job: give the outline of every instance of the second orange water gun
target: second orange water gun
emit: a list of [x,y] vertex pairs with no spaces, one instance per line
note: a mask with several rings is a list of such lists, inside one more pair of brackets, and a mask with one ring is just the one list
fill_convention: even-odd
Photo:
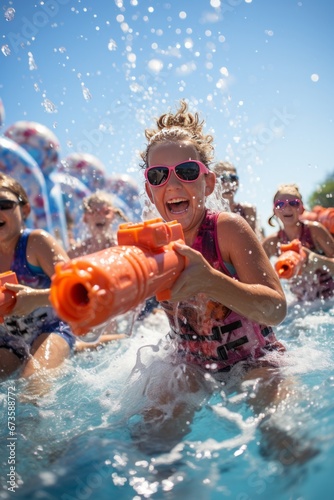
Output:
[[331,234],[334,235],[334,207],[330,207],[326,208],[322,207],[323,206],[315,205],[311,211],[305,211],[301,216],[301,220],[317,221],[324,225]]
[[50,300],[59,317],[70,325],[75,335],[85,335],[93,328],[104,323],[112,318],[125,313],[138,306],[148,298],[155,295],[158,300],[167,300],[170,296],[170,289],[187,264],[185,258],[173,250],[173,245],[175,241],[185,242],[181,224],[174,221],[166,223],[158,218],[140,223],[126,223],[120,225],[117,234],[119,246],[111,247],[96,253],[76,258],[66,263],[57,263],[51,285]]
[[282,252],[275,263],[275,268],[278,275],[281,279],[289,279],[298,275],[301,271],[302,267],[306,260],[306,254],[302,247],[301,243],[298,239],[294,239],[289,243],[285,244],[281,244],[281,252]]

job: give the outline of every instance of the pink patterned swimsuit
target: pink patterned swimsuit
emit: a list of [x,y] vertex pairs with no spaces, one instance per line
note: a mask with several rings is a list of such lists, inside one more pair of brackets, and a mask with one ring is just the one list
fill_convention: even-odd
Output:
[[[231,310],[222,304],[209,299],[206,295],[201,293],[186,301],[177,304],[170,302],[160,302],[168,317],[171,329],[170,338],[178,340],[178,349],[187,361],[198,365],[213,372],[228,371],[232,365],[242,360],[258,358],[264,355],[270,349],[285,349],[277,340],[271,327],[256,323]],[[192,248],[202,253],[206,260],[216,269],[227,275],[238,279],[234,270],[229,271],[226,264],[222,261],[217,240],[217,219],[219,214],[208,210]]]

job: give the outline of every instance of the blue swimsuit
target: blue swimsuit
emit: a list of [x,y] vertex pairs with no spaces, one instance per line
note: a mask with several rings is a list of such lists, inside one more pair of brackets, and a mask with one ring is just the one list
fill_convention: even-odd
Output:
[[[3,347],[10,349],[21,359],[26,358],[29,354],[29,349],[37,337],[43,333],[54,333],[59,335],[66,340],[72,350],[75,340],[75,338],[68,325],[63,322],[57,317],[53,308],[50,306],[38,308],[28,315],[23,317],[19,316],[7,316],[0,328],[0,348]],[[26,229],[22,232],[16,247],[13,262],[10,270],[15,272],[19,283],[36,289],[45,289],[50,287],[51,281],[41,268],[33,266],[27,262],[26,252],[28,240],[31,229]]]

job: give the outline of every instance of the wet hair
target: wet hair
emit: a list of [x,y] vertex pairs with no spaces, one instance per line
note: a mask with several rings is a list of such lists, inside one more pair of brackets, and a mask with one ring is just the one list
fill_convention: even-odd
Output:
[[[274,196],[273,201],[275,202],[276,198],[280,195],[291,195],[303,202],[301,192],[300,194],[299,188],[297,184],[291,183],[293,184],[283,184],[279,186]],[[272,227],[274,227],[273,219],[275,218],[275,214],[273,214],[268,220],[268,224]]]
[[158,118],[156,118],[156,128],[145,130],[145,136],[148,141],[146,149],[140,155],[143,161],[141,168],[148,168],[148,158],[150,150],[152,146],[166,142],[176,142],[183,141],[193,145],[199,153],[200,161],[208,167],[213,158],[214,153],[213,138],[210,134],[204,134],[203,131],[204,120],[200,120],[198,113],[191,113],[185,100],[180,100],[179,107],[174,114],[170,112],[163,114]]
[[21,206],[25,205],[30,203],[29,202],[28,195],[23,187],[20,183],[10,176],[2,172],[0,172],[0,189],[4,189],[9,191],[16,196]]
[[122,219],[127,222],[128,219],[121,209],[120,209],[114,205],[114,199],[113,195],[107,192],[102,190],[98,190],[92,194],[87,197],[83,199],[83,208],[84,212],[89,212],[91,208],[94,203],[102,203],[106,205],[112,209],[114,214]]
[[219,161],[213,166],[212,171],[218,176],[222,175],[223,173],[227,171],[230,172],[237,173],[236,168],[233,164],[227,161]]

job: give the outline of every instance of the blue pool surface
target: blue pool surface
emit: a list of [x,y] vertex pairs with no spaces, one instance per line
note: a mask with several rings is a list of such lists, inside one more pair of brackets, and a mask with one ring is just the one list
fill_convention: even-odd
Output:
[[[282,431],[281,445],[287,435],[310,451],[313,456],[302,463],[294,459],[293,445],[289,457],[284,450],[278,453],[278,458],[264,452],[262,428],[247,402],[256,392],[256,384],[252,381],[235,390],[238,373],[203,396],[203,390],[197,401],[182,394],[182,387],[176,389],[179,399],[196,408],[186,433],[170,445],[163,440],[160,447],[153,439],[153,430],[136,436],[134,429],[139,429],[144,396],[160,377],[160,384],[177,384],[177,371],[171,373],[163,360],[163,347],[156,346],[169,330],[163,313],[154,314],[137,323],[130,338],[109,344],[97,351],[87,351],[77,354],[68,361],[46,395],[42,399],[21,401],[26,383],[21,380],[7,380],[0,383],[1,418],[0,447],[1,479],[0,499],[95,499],[104,500],[175,499],[220,500],[224,498],[236,500],[270,499],[309,500],[334,498],[334,335],[334,301],[314,303],[304,308],[291,304],[287,318],[275,331],[288,349],[281,362],[281,373],[292,383],[291,396],[272,412],[264,406],[262,416],[269,416]],[[17,472],[15,493],[8,490],[10,439],[7,421],[7,396],[10,387],[15,387],[16,396],[15,411],[15,467]],[[147,368],[152,359],[157,359],[154,371]],[[173,432],[179,424],[176,417]]]

